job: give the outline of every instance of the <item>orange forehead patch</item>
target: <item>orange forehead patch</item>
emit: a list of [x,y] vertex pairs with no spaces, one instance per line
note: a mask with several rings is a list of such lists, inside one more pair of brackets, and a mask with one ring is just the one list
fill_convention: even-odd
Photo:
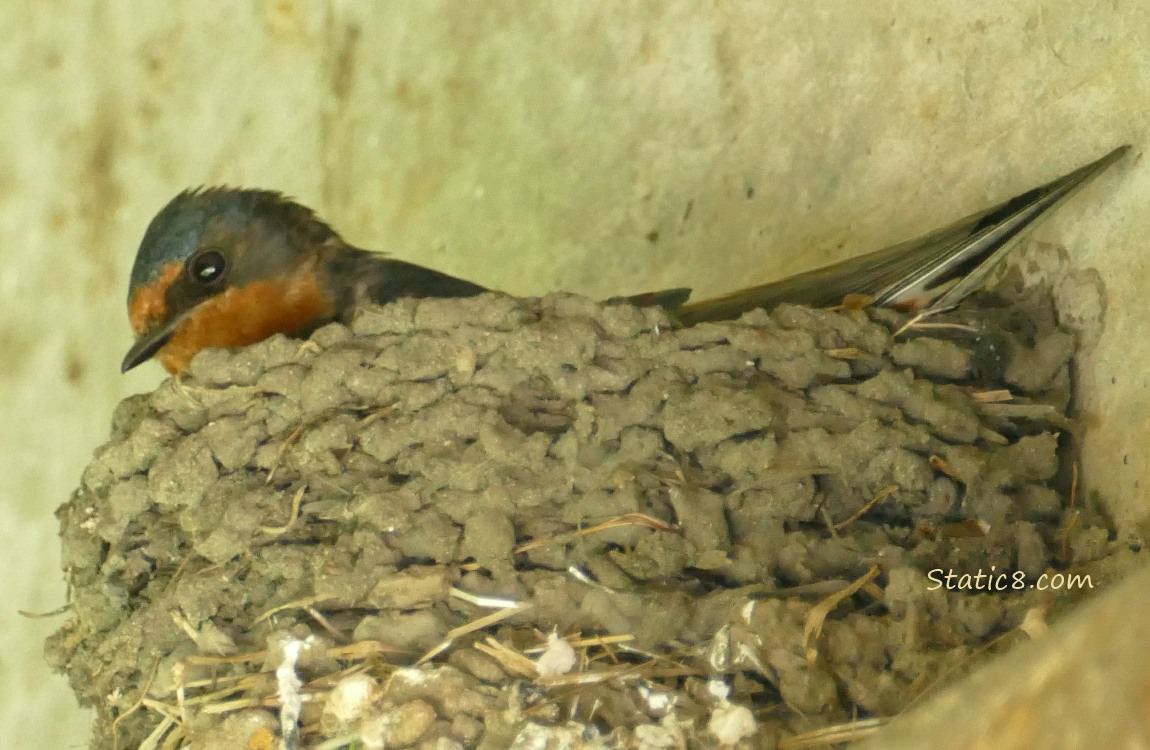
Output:
[[165,346],[158,351],[157,358],[170,373],[174,374],[184,369],[199,351],[205,348],[233,348],[253,344],[277,333],[296,334],[304,332],[336,314],[334,306],[322,289],[309,263],[290,276],[254,282],[240,288],[230,288],[200,304],[196,311],[185,320]]
[[132,292],[128,310],[130,324],[137,337],[163,321],[167,314],[166,293],[173,280],[180,274],[183,268],[183,262],[173,261],[163,266],[157,279],[149,285],[137,288]]

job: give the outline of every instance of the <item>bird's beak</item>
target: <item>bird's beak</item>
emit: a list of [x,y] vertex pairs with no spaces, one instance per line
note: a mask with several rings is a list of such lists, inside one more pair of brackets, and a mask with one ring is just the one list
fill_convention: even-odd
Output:
[[121,372],[125,373],[152,358],[171,338],[179,327],[183,323],[186,316],[177,316],[171,320],[146,331],[138,337],[125,356],[121,365]]

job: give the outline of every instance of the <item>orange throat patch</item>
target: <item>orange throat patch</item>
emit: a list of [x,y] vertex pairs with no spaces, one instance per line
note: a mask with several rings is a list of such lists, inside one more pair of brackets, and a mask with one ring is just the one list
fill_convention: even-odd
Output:
[[[235,348],[252,344],[278,333],[290,335],[302,333],[335,316],[334,306],[322,289],[312,264],[306,264],[289,276],[258,281],[239,288],[229,287],[219,294],[199,304],[155,356],[169,373],[176,374],[183,370],[203,348]],[[156,309],[166,312],[162,290],[159,294],[159,309],[154,299],[141,293],[135,296],[130,307],[132,324],[138,335],[137,320],[147,329]],[[166,267],[161,278],[144,292],[168,287],[175,275],[169,276]]]

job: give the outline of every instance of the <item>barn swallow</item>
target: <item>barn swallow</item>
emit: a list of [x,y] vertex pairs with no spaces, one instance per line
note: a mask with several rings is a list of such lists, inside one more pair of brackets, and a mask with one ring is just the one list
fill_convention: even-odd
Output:
[[[179,373],[201,349],[243,347],[278,333],[302,336],[329,322],[349,319],[359,301],[383,304],[402,297],[470,297],[489,290],[481,285],[349,245],[311,210],[272,191],[220,187],[185,191],[169,202],[149,223],[131,271],[128,307],[130,323],[137,337],[121,364],[125,372],[154,357],[171,373]],[[1090,164],[1014,198],[917,239],[839,263],[702,302],[688,303],[690,289],[672,289],[620,298],[637,305],[662,305],[682,325],[734,318],[754,308],[769,308],[784,302],[829,307],[851,297],[869,304],[901,306],[929,314],[952,308],[979,287],[1024,232],[1077,189],[1123,156],[1130,147],[1123,146]]]

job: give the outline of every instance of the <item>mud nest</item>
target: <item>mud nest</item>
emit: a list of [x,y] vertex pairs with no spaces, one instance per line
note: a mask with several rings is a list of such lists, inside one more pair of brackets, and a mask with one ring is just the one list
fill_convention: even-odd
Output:
[[352,326],[330,325],[304,342],[278,337],[239,351],[204,351],[183,376],[123,402],[73,498],[59,510],[73,616],[48,644],[50,661],[68,675],[81,702],[98,708],[93,747],[409,747],[786,747],[798,735],[861,717],[888,717],[976,662],[986,645],[1018,626],[1041,593],[936,585],[932,576],[996,571],[1036,578],[1106,556],[1112,544],[1102,523],[1062,488],[1059,439],[1066,430],[1074,336],[1060,328],[1047,291],[1035,289],[1009,299],[984,294],[956,312],[895,336],[906,317],[889,309],[826,311],[787,305],[730,322],[675,329],[662,310],[600,304],[565,294],[527,301],[492,295],[466,300],[408,300],[362,312]]

